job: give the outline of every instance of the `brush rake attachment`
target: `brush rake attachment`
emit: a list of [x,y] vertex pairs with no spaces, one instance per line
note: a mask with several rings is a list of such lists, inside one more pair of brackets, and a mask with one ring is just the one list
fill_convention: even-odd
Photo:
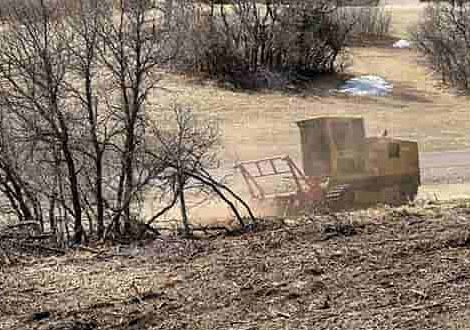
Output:
[[[255,207],[268,208],[276,214],[282,216],[295,214],[307,207],[321,202],[323,198],[321,183],[321,177],[306,177],[289,156],[285,155],[249,161],[239,162],[235,167],[241,174],[245,182]],[[271,179],[271,191],[268,191],[265,186],[268,180]]]

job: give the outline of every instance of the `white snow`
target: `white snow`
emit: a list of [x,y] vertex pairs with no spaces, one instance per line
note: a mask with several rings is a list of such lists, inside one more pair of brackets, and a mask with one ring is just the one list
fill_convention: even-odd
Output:
[[389,94],[393,90],[393,85],[381,77],[372,75],[368,75],[364,76],[360,76],[346,81],[343,85],[339,87],[338,92],[343,93],[360,96],[368,95],[373,96],[383,96]]
[[393,47],[396,48],[410,48],[411,45],[409,41],[401,39],[401,40],[398,41],[393,44]]

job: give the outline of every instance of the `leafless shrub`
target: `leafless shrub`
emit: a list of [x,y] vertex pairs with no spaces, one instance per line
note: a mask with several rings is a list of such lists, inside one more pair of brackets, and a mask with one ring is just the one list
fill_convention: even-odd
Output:
[[194,70],[227,80],[237,82],[240,77],[254,82],[250,85],[261,86],[265,80],[265,87],[276,84],[277,75],[262,74],[268,72],[277,72],[287,76],[298,74],[306,75],[333,71],[338,68],[337,57],[342,49],[346,36],[352,27],[346,25],[340,20],[334,18],[337,8],[332,2],[315,0],[306,1],[293,1],[286,5],[280,0],[272,1],[261,4],[251,0],[231,0],[228,5],[210,2],[208,6],[191,4],[185,13],[195,17],[186,24],[186,30],[182,32],[187,36],[182,46],[183,53],[175,65],[180,68]]
[[470,4],[466,2],[461,2],[441,3],[435,2],[427,6],[422,20],[414,36],[418,47],[430,65],[440,76],[444,83],[467,92],[470,90],[470,21]]
[[197,118],[192,112],[190,108],[186,108],[180,105],[172,105],[172,112],[164,125],[153,121],[150,125],[150,131],[148,148],[147,152],[157,164],[162,164],[165,170],[154,178],[160,182],[163,189],[171,188],[169,192],[172,196],[169,204],[145,223],[149,225],[175,205],[178,200],[185,234],[191,235],[191,228],[189,222],[185,195],[189,190],[203,191],[208,189],[227,204],[240,224],[242,228],[246,225],[236,203],[240,203],[250,217],[251,221],[255,220],[250,208],[241,198],[222,182],[217,181],[208,171],[215,163],[219,146],[219,132],[217,126],[212,122]]
[[178,69],[191,70],[228,81],[236,86],[244,88],[276,87],[285,85],[291,79],[303,78],[320,73],[327,73],[343,69],[342,52],[349,35],[354,32],[364,32],[373,33],[380,36],[388,32],[391,17],[381,8],[349,8],[337,7],[334,1],[311,0],[307,1],[294,0],[287,4],[280,0],[262,3],[252,0],[229,0],[225,2],[210,1],[203,5],[181,1],[173,7],[180,11],[175,16],[184,27],[179,31],[185,35],[180,47],[182,51],[177,61],[173,63]]
[[337,20],[342,22],[347,25],[352,25],[351,34],[368,34],[379,38],[388,34],[390,30],[392,16],[390,12],[383,7],[379,6],[374,6],[372,7],[349,7],[339,8],[337,14]]

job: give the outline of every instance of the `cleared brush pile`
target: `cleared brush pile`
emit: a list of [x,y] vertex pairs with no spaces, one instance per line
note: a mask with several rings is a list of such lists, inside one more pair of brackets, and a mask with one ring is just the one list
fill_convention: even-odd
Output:
[[[470,317],[466,307],[469,303],[470,273],[468,266],[470,222],[469,201],[458,204],[448,204],[382,209],[299,218],[262,223],[257,231],[237,237],[208,240],[190,240],[160,239],[141,246],[115,248],[98,254],[90,253],[70,254],[60,257],[38,259],[35,263],[13,266],[0,273],[0,289],[2,293],[0,327],[10,329],[47,328],[49,322],[65,319],[93,320],[102,329],[128,329],[138,325],[146,329],[412,329],[464,328]],[[50,312],[50,320],[32,321],[32,314],[39,311]]]
[[4,267],[14,264],[23,262],[28,258],[56,255],[64,255],[65,251],[59,248],[59,246],[53,235],[42,233],[37,222],[29,221],[13,224],[15,225],[0,226],[0,270]]

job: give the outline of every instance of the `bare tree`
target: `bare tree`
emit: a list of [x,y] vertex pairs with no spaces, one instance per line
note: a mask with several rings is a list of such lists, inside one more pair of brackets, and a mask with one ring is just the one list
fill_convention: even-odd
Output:
[[154,221],[165,212],[175,205],[178,199],[181,213],[181,217],[186,235],[191,235],[191,230],[184,193],[191,189],[201,189],[208,188],[212,191],[227,204],[242,227],[246,227],[243,217],[234,200],[240,203],[254,223],[255,218],[248,205],[234,192],[225,185],[213,178],[208,169],[214,166],[219,145],[219,132],[214,122],[200,120],[192,113],[191,109],[178,105],[173,105],[173,114],[164,125],[151,121],[149,136],[150,142],[146,152],[158,163],[163,165],[166,170],[155,177],[162,182],[173,182],[169,185],[165,183],[164,187],[171,187],[173,196],[168,206],[147,222],[149,224]]
[[[141,169],[145,131],[144,104],[149,91],[157,86],[158,76],[153,74],[155,66],[166,59],[160,48],[170,34],[161,34],[157,23],[151,21],[143,1],[121,2],[120,19],[116,23],[109,3],[95,0],[82,0],[77,15],[59,19],[51,16],[49,4],[42,0],[37,0],[33,8],[12,5],[7,16],[8,30],[1,35],[0,75],[3,88],[1,103],[3,132],[2,153],[4,174],[1,178],[4,192],[20,218],[43,218],[41,207],[49,210],[51,226],[55,226],[53,218],[62,210],[74,220],[74,240],[79,243],[85,235],[81,218],[88,217],[91,231],[96,217],[98,237],[104,235],[105,214],[113,213],[113,221],[118,224],[123,217],[128,230],[131,200],[146,181],[142,176],[145,171]],[[17,164],[18,152],[11,147],[20,141],[25,162]],[[31,197],[37,194],[39,201]]]
[[[43,0],[31,0],[32,7],[12,6],[7,16],[7,29],[0,37],[0,80],[2,87],[0,98],[0,191],[21,221],[36,219],[44,230],[46,216],[52,232],[68,231],[69,218],[73,221],[73,241],[80,244],[96,232],[98,238],[131,233],[133,223],[140,218],[138,207],[146,188],[153,184],[156,177],[161,183],[161,189],[174,194],[171,204],[163,207],[163,213],[179,200],[186,229],[189,231],[184,192],[191,180],[210,187],[229,204],[242,225],[243,220],[235,205],[227,196],[241,201],[236,194],[213,179],[205,170],[211,160],[208,156],[217,139],[211,130],[194,132],[193,119],[186,112],[176,111],[177,134],[168,136],[162,131],[147,128],[148,118],[146,111],[150,92],[159,86],[160,77],[156,66],[166,66],[177,54],[180,34],[173,35],[180,16],[163,29],[154,9],[146,0],[115,0],[113,9],[111,2],[95,0],[77,0],[72,16],[51,16],[50,2]],[[146,144],[153,133],[161,148],[149,153]]]
[[[45,2],[40,0],[36,11],[25,11],[20,7],[13,7],[10,11],[8,21],[10,27],[14,27],[3,33],[1,39],[3,49],[0,60],[2,65],[0,76],[6,86],[5,91],[2,96],[4,109],[14,115],[20,123],[20,128],[24,130],[24,138],[35,144],[32,158],[36,161],[49,162],[55,158],[55,162],[63,166],[66,172],[67,190],[71,203],[69,210],[74,219],[75,240],[79,242],[83,236],[81,198],[78,175],[80,168],[73,154],[73,146],[75,139],[73,132],[80,124],[80,115],[71,110],[73,106],[66,97],[65,84],[69,54],[66,46],[67,40],[58,37],[58,31],[66,30],[63,21],[52,18]],[[53,149],[60,151],[56,153],[49,152]]]
[[68,69],[74,77],[67,84],[67,88],[70,93],[70,98],[75,99],[83,111],[86,119],[86,135],[87,139],[83,139],[79,149],[85,158],[89,158],[93,163],[87,177],[87,181],[94,191],[92,203],[96,205],[97,237],[102,237],[104,233],[105,198],[104,193],[104,160],[108,133],[99,126],[106,125],[106,116],[99,115],[98,110],[99,106],[98,101],[101,95],[98,87],[100,83],[99,79],[100,61],[98,48],[103,46],[101,40],[101,31],[102,25],[108,17],[112,17],[112,8],[110,2],[95,0],[82,0],[77,3],[79,7],[78,14],[67,19],[67,26],[74,39],[67,36],[70,40],[66,45],[74,63]]
[[148,1],[119,1],[119,18],[109,17],[101,27],[100,36],[104,47],[99,49],[99,57],[110,85],[108,91],[110,96],[114,98],[107,101],[107,105],[110,109],[114,130],[118,130],[122,134],[115,134],[111,142],[120,162],[113,209],[114,213],[113,222],[117,225],[120,218],[124,219],[123,231],[127,232],[130,228],[132,199],[136,188],[142,186],[137,180],[136,174],[139,170],[137,161],[142,158],[145,139],[145,105],[149,92],[158,86],[159,75],[154,72],[157,65],[162,65],[172,56],[163,45],[170,39],[171,35],[170,31],[162,31],[156,16],[148,12]]

